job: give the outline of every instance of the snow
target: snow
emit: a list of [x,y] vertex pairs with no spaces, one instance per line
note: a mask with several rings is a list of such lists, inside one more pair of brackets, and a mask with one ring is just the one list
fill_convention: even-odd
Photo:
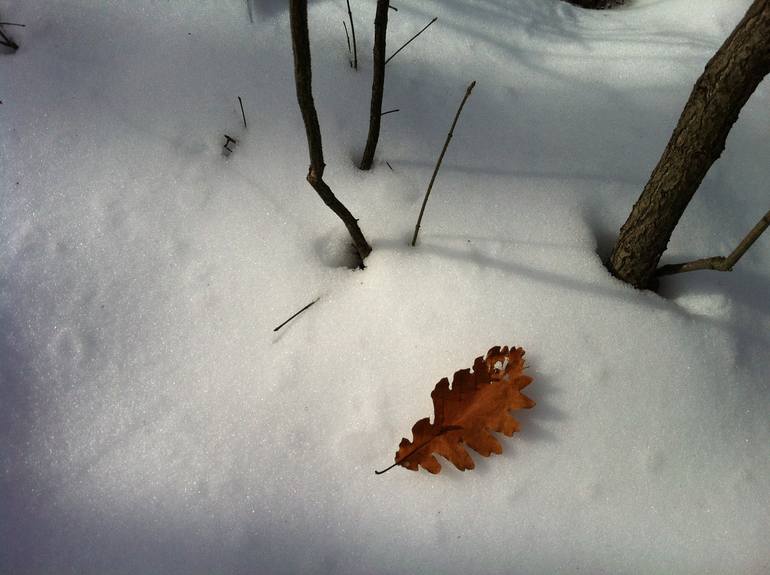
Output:
[[[766,573],[770,566],[770,426],[767,373],[770,368],[770,243],[762,236],[731,273],[699,272],[664,279],[659,294],[637,291],[611,277],[601,262],[662,151],[695,79],[750,3],[746,0],[637,1],[610,11],[584,11],[557,0],[451,0],[402,3],[390,15],[388,54],[437,15],[438,21],[388,64],[384,108],[401,110],[386,116],[373,172],[356,169],[368,128],[373,3],[353,2],[360,70],[349,68],[342,24],[347,12],[343,0],[310,3],[313,85],[324,141],[327,182],[358,219],[374,249],[364,271],[351,271],[347,231],[306,184],[307,147],[295,97],[286,3],[271,0],[246,2],[0,1],[2,18],[27,25],[8,29],[22,49],[0,61],[0,573]],[[523,430],[503,441],[504,452],[461,474],[445,461],[440,476],[397,468],[377,477],[417,419],[431,415],[432,386],[496,344],[525,347],[536,408],[517,415]],[[770,85],[766,80],[749,101],[716,163],[674,233],[663,263],[728,253],[767,209]],[[430,198],[416,249],[408,246],[427,182],[459,101],[471,79],[479,82],[464,110]],[[317,296],[321,300],[278,332],[272,329]],[[223,158],[224,133],[239,140],[229,158]],[[242,96],[249,129],[243,128],[237,96]]]

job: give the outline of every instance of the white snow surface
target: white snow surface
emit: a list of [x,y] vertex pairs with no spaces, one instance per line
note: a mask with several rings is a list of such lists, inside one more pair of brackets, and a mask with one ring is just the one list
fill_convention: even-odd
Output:
[[[0,573],[233,574],[768,573],[770,558],[770,237],[763,236],[730,273],[698,272],[664,279],[659,293],[640,292],[613,278],[601,263],[671,134],[695,79],[751,3],[747,0],[631,0],[621,9],[587,12],[557,0],[427,0],[399,2],[390,14],[388,54],[436,15],[439,20],[388,64],[386,83],[383,128],[373,171],[357,170],[368,127],[374,2],[353,2],[360,70],[349,68],[342,21],[348,15],[344,0],[310,2],[314,94],[322,130],[329,185],[356,216],[374,249],[364,270],[351,271],[347,230],[306,183],[307,145],[295,94],[286,2],[267,0],[241,1],[0,0],[2,19],[27,24],[6,29],[22,47],[0,59]],[[439,379],[467,366],[495,344],[525,347],[535,408],[515,414],[523,428],[490,459],[474,455],[476,469],[460,473],[446,460],[438,476],[396,468],[378,477],[415,421],[433,414],[430,393]],[[765,80],[752,97],[672,238],[663,263],[728,253],[767,210],[770,173],[770,84]],[[438,175],[415,249],[408,245],[427,183],[457,107],[469,82],[477,79]],[[318,296],[320,301],[276,333],[272,328]],[[238,139],[231,157],[223,158],[224,133]],[[237,97],[242,97],[249,128],[243,128]]]

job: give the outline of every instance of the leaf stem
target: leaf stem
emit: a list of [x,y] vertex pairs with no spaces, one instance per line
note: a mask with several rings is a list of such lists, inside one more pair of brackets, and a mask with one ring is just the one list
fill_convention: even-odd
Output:
[[381,471],[374,470],[376,475],[380,475],[388,471],[411,457],[418,451],[426,446],[435,438],[448,432],[462,429],[462,426],[456,425],[449,425],[441,428],[438,434],[434,435],[414,449],[411,452],[399,459],[393,464],[387,468]]
[[[418,451],[430,443],[437,436],[433,436],[425,441],[416,448],[406,455],[399,459],[389,467],[381,471],[375,470],[375,474],[379,475],[383,474],[396,466],[400,464],[412,456]],[[442,434],[444,431],[442,429]]]

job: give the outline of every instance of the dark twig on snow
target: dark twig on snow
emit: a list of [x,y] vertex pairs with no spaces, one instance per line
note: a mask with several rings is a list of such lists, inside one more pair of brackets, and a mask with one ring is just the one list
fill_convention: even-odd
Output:
[[381,113],[381,116],[383,116],[387,114],[398,112],[401,110],[399,109],[392,109]]
[[442,149],[434,170],[422,204],[412,240],[411,245],[415,246],[419,231],[421,222],[429,196],[446,151],[453,134],[453,132],[459,118],[461,112],[467,100],[476,84],[475,80],[467,87],[466,92],[458,109]]
[[349,64],[352,69],[353,66],[353,59],[351,45],[350,38],[345,21],[343,19],[343,24],[345,32],[348,50],[349,56]]
[[397,50],[389,57],[385,61],[385,65],[398,54],[402,50],[422,33],[438,19],[437,17],[434,17],[429,23],[416,34],[411,38]]
[[229,146],[232,144],[237,144],[237,140],[233,138],[226,134],[224,134],[224,135],[226,139],[225,143],[223,146],[223,153],[225,156],[229,156],[233,151]]
[[19,45],[13,40],[2,30],[2,26],[8,26],[27,27],[23,24],[14,23],[10,22],[0,22],[0,45],[3,45],[15,51],[19,49]]
[[247,124],[242,100],[240,96],[238,96],[238,98],[242,115],[245,130],[246,128],[247,130]]
[[351,33],[353,41],[353,68],[357,70],[357,46],[354,25],[352,16],[352,12],[350,6],[350,2],[351,1],[347,0],[347,6],[351,28]]
[[319,301],[320,297],[314,300],[302,308],[282,323],[272,330],[276,332],[279,330],[292,320],[308,309],[318,301]]

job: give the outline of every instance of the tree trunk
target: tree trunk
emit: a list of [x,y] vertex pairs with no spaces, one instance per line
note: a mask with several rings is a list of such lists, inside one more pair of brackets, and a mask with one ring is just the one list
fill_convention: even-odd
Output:
[[642,193],[621,230],[611,256],[610,269],[615,276],[640,289],[653,287],[656,268],[674,229],[693,195],[698,188],[710,167],[719,157],[724,149],[726,139],[742,108],[763,78],[770,72],[770,0],[754,0],[741,22],[709,62],[694,87],[671,138]]
[[308,27],[307,20],[307,0],[290,0],[290,16],[296,90],[299,105],[305,126],[310,158],[310,164],[307,180],[328,207],[342,219],[352,238],[360,259],[359,265],[363,267],[363,260],[371,253],[371,248],[360,229],[356,220],[343,204],[338,200],[323,179],[325,165],[323,155],[320,128],[312,95],[311,81],[312,77]]
[[359,166],[360,170],[369,170],[372,165],[379,137],[382,112],[382,105],[384,90],[385,64],[386,54],[386,35],[388,19],[389,0],[377,0],[377,4],[375,20],[375,35],[373,53],[373,73],[372,94],[370,108],[370,125],[364,153]]

